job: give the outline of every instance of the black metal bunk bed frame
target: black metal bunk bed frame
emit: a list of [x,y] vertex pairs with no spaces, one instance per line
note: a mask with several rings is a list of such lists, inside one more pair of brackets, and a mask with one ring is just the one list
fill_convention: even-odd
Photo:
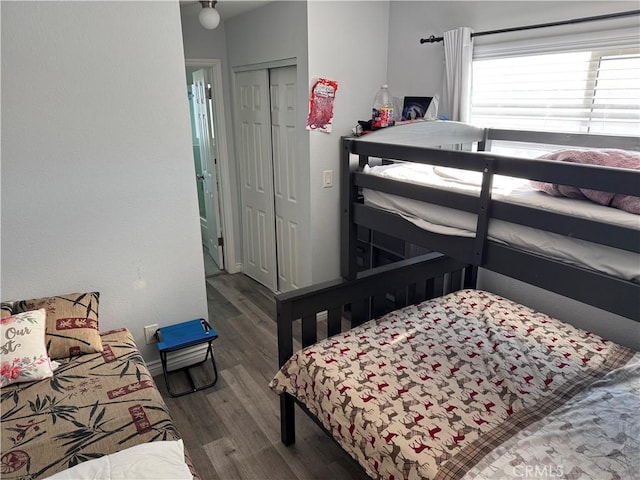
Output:
[[[326,313],[326,329],[319,334],[329,336],[341,332],[344,310],[365,304],[364,315],[352,319],[349,328],[394,309],[462,288],[475,287],[477,267],[485,268],[640,322],[640,284],[540,256],[486,239],[490,219],[499,219],[640,254],[640,231],[633,229],[490,199],[493,175],[503,175],[640,196],[640,171],[499,156],[486,151],[492,141],[524,142],[562,146],[640,150],[640,141],[636,137],[515,131],[469,127],[460,142],[478,141],[478,152],[473,152],[365,141],[355,138],[343,138],[341,144],[341,279],[276,296],[278,331],[279,367],[294,354],[294,322],[300,318],[301,347],[310,346],[318,340],[318,317]],[[360,192],[364,187],[478,214],[476,236],[471,238],[445,236],[423,230],[397,215],[364,204]],[[482,172],[483,178],[480,196],[444,191],[364,174],[359,171],[372,158],[417,162]],[[358,273],[356,250],[358,226],[378,230],[437,252]],[[288,446],[295,441],[294,397],[284,393],[281,397],[281,440]],[[323,430],[323,426],[310,414]]]
[[[357,268],[353,254],[359,225],[375,230],[381,230],[415,244],[421,245],[476,266],[486,268],[626,317],[640,319],[640,307],[628,301],[632,294],[638,295],[638,284],[580,268],[580,280],[576,281],[577,267],[487,240],[489,219],[501,220],[638,253],[640,249],[640,231],[628,228],[491,199],[491,189],[494,175],[503,175],[633,195],[640,195],[640,172],[568,163],[492,155],[484,150],[492,140],[603,148],[640,149],[638,138],[580,134],[564,134],[486,129],[476,152],[400,146],[359,141],[349,138],[343,139],[342,166],[342,198],[350,200],[342,205],[342,276],[346,279],[356,279]],[[391,194],[437,204],[477,214],[476,236],[472,238],[454,237],[432,233],[421,229],[394,214],[361,204],[358,193],[360,188],[369,188]],[[484,173],[480,197],[366,175],[359,172],[371,156],[464,169]],[[358,164],[350,162],[350,153],[360,156]],[[603,293],[597,297],[590,292]]]

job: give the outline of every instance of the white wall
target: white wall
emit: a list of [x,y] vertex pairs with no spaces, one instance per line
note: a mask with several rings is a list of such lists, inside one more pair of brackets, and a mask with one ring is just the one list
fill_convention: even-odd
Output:
[[[368,2],[350,1],[309,1],[308,6],[309,66],[309,89],[315,78],[322,77],[337,81],[339,85],[334,106],[333,132],[329,134],[310,132],[310,183],[312,240],[312,282],[316,283],[340,277],[340,196],[339,179],[340,137],[351,133],[358,120],[370,119],[373,100],[381,84],[387,83],[387,49],[389,34],[389,1]],[[334,188],[323,188],[321,173],[325,170],[334,170]]]
[[[442,43],[420,45],[419,40],[433,35],[442,36],[445,31],[463,26],[470,26],[476,31],[483,31],[564,20],[608,13],[638,9],[638,2],[632,1],[397,1],[391,1],[390,17],[389,54],[389,83],[396,96],[414,95],[429,96],[436,93],[441,95],[444,75],[444,51]],[[478,37],[474,40],[476,45],[508,41],[518,39],[534,39],[539,35],[554,35],[567,32],[592,31],[620,26],[639,26],[637,16],[622,20],[594,22],[564,27],[558,27],[515,33]]]
[[[305,128],[308,94],[307,3],[300,1],[277,1],[247,13],[225,21],[228,56],[231,73],[231,81],[233,85],[233,73],[235,69],[268,68],[275,66],[280,62],[294,59],[297,67],[297,144],[296,148],[299,170],[299,192],[308,192],[309,164],[309,136]],[[302,212],[300,230],[302,269],[300,282],[302,286],[311,284],[311,238],[309,197],[301,195],[299,203]],[[235,248],[241,249],[241,244]]]
[[239,16],[233,17],[226,21],[226,28],[228,57],[232,68],[291,58],[296,58],[299,65],[307,65],[307,6],[305,1],[275,1],[267,5]]
[[143,326],[152,323],[163,325],[208,315],[187,104],[178,2],[51,2],[2,2],[2,189],[2,299],[14,299],[93,290],[101,291],[100,329],[129,327],[147,360],[157,358],[154,348],[144,345]]

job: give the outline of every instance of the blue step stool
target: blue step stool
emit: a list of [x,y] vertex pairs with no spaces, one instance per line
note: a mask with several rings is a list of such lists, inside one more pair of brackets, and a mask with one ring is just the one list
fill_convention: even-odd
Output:
[[[214,386],[218,378],[218,374],[213,352],[212,343],[218,336],[217,332],[212,328],[206,320],[202,319],[193,320],[160,328],[156,333],[158,341],[157,346],[160,356],[165,381],[169,394],[174,397],[178,397]],[[167,354],[173,352],[198,345],[208,343],[206,354],[204,360],[184,367],[172,370],[168,370],[167,365]],[[210,356],[213,368],[214,376],[213,382],[200,386],[196,386],[190,372],[191,368],[204,364]],[[173,392],[170,387],[169,374],[177,372],[185,372],[190,383],[191,389],[180,392]]]

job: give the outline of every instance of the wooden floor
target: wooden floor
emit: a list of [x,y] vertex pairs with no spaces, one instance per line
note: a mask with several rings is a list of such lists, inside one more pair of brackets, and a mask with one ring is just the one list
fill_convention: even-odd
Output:
[[[296,413],[296,444],[286,448],[280,441],[279,398],[267,386],[277,369],[277,349],[275,315],[275,304],[271,292],[241,274],[223,274],[207,279],[208,303],[211,323],[220,335],[214,343],[215,356],[219,373],[218,383],[212,388],[174,399],[167,394],[162,375],[155,378],[197,470],[203,480],[256,479],[262,480],[311,479],[364,479],[368,478],[356,462],[344,452],[299,409]],[[178,384],[172,384],[172,388],[181,388]]]

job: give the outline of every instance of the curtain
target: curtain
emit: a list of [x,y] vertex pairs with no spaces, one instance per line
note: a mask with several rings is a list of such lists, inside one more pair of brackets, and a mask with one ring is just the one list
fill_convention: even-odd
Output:
[[449,119],[455,121],[466,122],[470,121],[471,101],[472,74],[473,40],[471,36],[472,29],[467,26],[444,32],[445,66],[445,80],[444,99],[445,107],[449,113]]

